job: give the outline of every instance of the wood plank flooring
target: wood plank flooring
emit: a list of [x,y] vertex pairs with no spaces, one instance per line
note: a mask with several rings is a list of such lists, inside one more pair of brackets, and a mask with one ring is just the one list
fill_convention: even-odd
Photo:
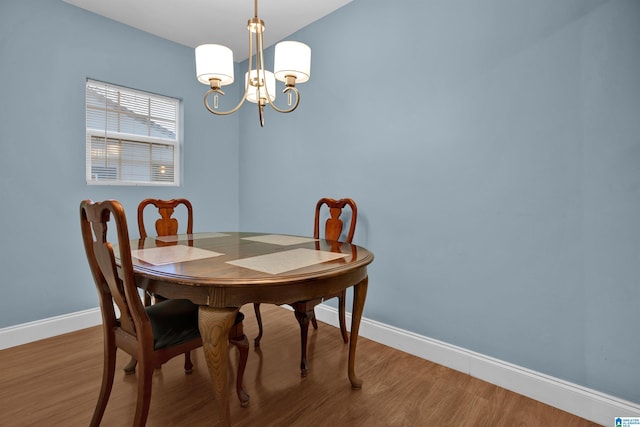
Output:
[[[231,397],[231,416],[235,426],[313,426],[342,427],[431,426],[588,427],[596,424],[482,381],[363,338],[359,339],[356,371],[364,382],[362,390],[352,390],[346,374],[348,346],[343,344],[337,328],[321,323],[317,332],[310,328],[309,353],[310,369],[308,377],[301,378],[299,372],[299,330],[293,313],[283,308],[262,304],[265,331],[260,350],[254,350],[252,339],[257,332],[252,306],[245,306],[245,331],[252,342],[244,385],[252,398],[247,408],[241,408],[235,394]],[[57,426],[88,426],[98,396],[102,367],[102,337],[100,327],[95,327],[0,351],[0,427]],[[148,426],[211,426],[215,415],[206,363],[200,348],[193,356],[194,372],[190,375],[184,375],[181,357],[174,359],[155,372]],[[119,351],[114,386],[102,425],[118,427],[130,425],[134,414],[136,376],[125,376],[122,370],[129,357]],[[235,373],[236,353],[234,348],[230,353]]]

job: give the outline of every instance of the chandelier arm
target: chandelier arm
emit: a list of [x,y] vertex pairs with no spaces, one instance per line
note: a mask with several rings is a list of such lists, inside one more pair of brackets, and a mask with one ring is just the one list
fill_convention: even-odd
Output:
[[[256,64],[258,79],[262,78],[264,82],[264,90],[266,97],[268,103],[271,104],[271,98],[269,94],[265,70],[264,61],[263,31],[260,29],[256,34],[256,42],[257,46],[256,57]],[[257,0],[256,1],[256,15],[257,13]]]
[[224,92],[214,89],[210,89],[205,93],[204,98],[204,104],[208,111],[216,115],[228,115],[233,113],[237,111],[242,106],[246,99],[247,95],[246,90],[243,96],[239,103],[233,108],[227,111],[218,111],[209,106],[208,100],[209,96],[213,93],[218,93],[224,96]]
[[276,106],[273,102],[269,101],[269,105],[276,111],[280,113],[288,113],[292,112],[298,107],[300,100],[300,94],[297,88],[295,87],[286,87],[283,91],[283,93],[287,93],[289,91],[293,91],[295,94],[295,101],[292,107],[287,109],[282,109]]
[[[249,55],[247,63],[248,63],[247,70],[247,77],[245,83],[245,87],[244,94],[243,98],[247,99],[249,88],[251,85],[251,73],[253,65],[254,45],[254,41],[250,30],[249,33]],[[256,0],[255,5],[255,17],[257,20],[257,0]],[[257,57],[256,59],[256,65],[257,63]],[[256,54],[257,56],[257,51]]]
[[[234,113],[239,110],[246,100],[248,95],[248,90],[250,85],[249,80],[251,79],[246,79],[244,93],[242,97],[236,106],[229,110],[225,111],[218,111],[211,107],[208,102],[208,99],[211,94],[214,93],[225,95],[223,91],[219,89],[212,88],[205,93],[204,98],[204,104],[208,111],[216,115],[229,115]],[[250,73],[252,67],[253,53],[253,39],[249,31],[249,50],[248,69]],[[257,6],[257,0],[256,2],[256,8]],[[256,11],[257,14],[257,8]]]
[[[259,31],[256,35],[258,49],[256,53],[259,58],[256,58],[256,66],[260,71],[257,73],[262,73],[265,83],[264,88],[267,103],[276,111],[280,113],[289,113],[294,111],[299,106],[300,96],[298,89],[294,86],[286,86],[282,93],[285,94],[290,91],[295,92],[295,102],[291,108],[283,109],[276,106],[271,99],[266,82],[266,79],[264,63],[263,38],[263,32]],[[263,116],[263,107],[260,107],[260,112],[259,110],[261,124],[262,126],[264,121]]]

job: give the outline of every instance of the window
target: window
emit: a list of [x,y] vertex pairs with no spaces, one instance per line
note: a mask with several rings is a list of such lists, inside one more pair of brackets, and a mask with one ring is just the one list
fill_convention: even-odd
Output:
[[179,185],[179,100],[87,79],[86,88],[86,180],[89,185],[158,185],[175,186]]

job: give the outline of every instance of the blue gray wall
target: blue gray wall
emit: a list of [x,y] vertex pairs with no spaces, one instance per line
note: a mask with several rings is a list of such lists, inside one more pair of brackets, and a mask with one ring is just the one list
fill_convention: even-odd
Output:
[[[127,211],[131,233],[137,235],[135,208],[144,197],[188,197],[196,209],[195,230],[226,229],[234,230],[239,228],[238,173],[238,117],[231,117],[226,121],[213,121],[201,104],[205,87],[196,81],[193,49],[169,42],[82,10],[58,0],[1,0],[0,10],[0,193],[2,200],[0,215],[2,253],[0,257],[0,328],[97,307],[97,296],[86,262],[79,229],[79,204],[82,199],[119,198]],[[87,186],[85,180],[85,82],[87,77],[183,99],[184,173],[182,186],[169,188],[147,187],[110,187]]]
[[[462,0],[404,1],[358,0],[291,36],[312,46],[312,80],[300,86],[303,104],[289,116],[267,111],[266,128],[258,129],[255,108],[244,107],[239,115],[214,119],[200,105],[204,87],[194,80],[193,50],[164,41],[55,0],[5,0],[0,3],[0,169],[2,235],[0,328],[97,306],[79,235],[78,206],[80,199],[120,198],[131,217],[141,198],[186,196],[197,206],[196,229],[267,230],[310,235],[314,202],[321,196],[354,197],[361,211],[355,240],[376,252],[365,313],[367,317],[640,403],[639,277],[640,215],[640,2],[634,0]],[[181,188],[87,187],[84,180],[84,81],[88,77],[181,98],[184,105],[184,180]]]
[[266,128],[259,129],[254,110],[243,110],[240,155],[240,222],[243,229],[311,234],[314,203],[320,196],[351,197],[357,201],[360,215],[355,241],[375,251],[365,315],[370,318],[636,402],[640,402],[640,309],[640,3],[636,0],[591,1],[579,0],[466,0],[408,1],[357,0],[290,37],[312,47],[312,79],[301,86],[301,107],[289,116],[267,111]]

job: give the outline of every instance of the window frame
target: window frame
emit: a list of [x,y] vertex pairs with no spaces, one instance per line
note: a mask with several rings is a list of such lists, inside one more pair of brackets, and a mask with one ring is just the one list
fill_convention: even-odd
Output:
[[[182,146],[181,111],[182,103],[180,99],[87,78],[85,86],[85,136],[86,162],[85,177],[87,185],[110,186],[165,186],[176,187],[181,185],[181,168]],[[174,137],[170,138],[118,131],[109,129],[114,124],[108,122],[109,115],[126,116],[130,120],[146,119],[147,132],[151,133],[151,127],[162,126],[154,121],[151,112],[151,105],[153,101],[164,103],[170,106],[171,122],[175,127],[175,131],[167,130],[168,133],[173,133]],[[104,88],[105,91],[118,92],[118,101],[110,100],[113,105],[108,106],[109,99],[106,95],[104,109],[97,107],[97,104],[90,105],[90,87]],[[149,112],[141,115],[130,110],[125,111],[120,95],[131,96],[145,100],[149,103]],[[140,163],[141,177],[147,174],[148,179],[123,179],[121,174],[128,168],[136,168],[135,163]],[[116,175],[115,179],[96,179],[95,168],[101,168],[98,162],[105,160],[105,174],[109,174],[111,168]],[[161,150],[169,147],[174,160],[166,162],[154,160],[154,150]],[[156,171],[156,167],[161,170],[164,165],[173,168],[173,179],[165,181],[153,179],[161,173]],[[90,127],[90,114],[97,114],[104,114],[105,124],[101,127]],[[141,149],[149,151],[149,160],[144,160],[135,154]],[[96,150],[105,150],[102,159],[95,155]],[[136,107],[144,105],[136,103]],[[104,145],[95,147],[100,143]]]

